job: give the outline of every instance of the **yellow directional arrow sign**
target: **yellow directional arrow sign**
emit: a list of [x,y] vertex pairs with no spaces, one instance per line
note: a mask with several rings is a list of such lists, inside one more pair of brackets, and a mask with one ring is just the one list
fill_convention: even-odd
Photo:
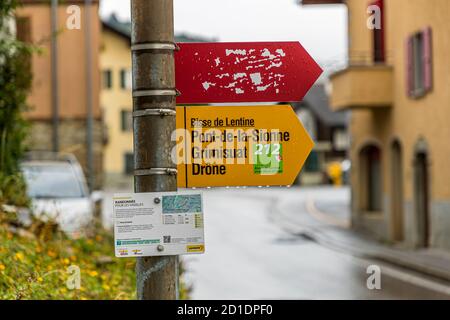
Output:
[[216,106],[212,107],[200,106],[177,107],[177,146],[173,156],[178,162],[178,187],[184,188],[199,187],[288,185],[293,183],[314,145],[311,139],[294,112],[291,106],[286,105],[276,106],[236,106],[228,107]]

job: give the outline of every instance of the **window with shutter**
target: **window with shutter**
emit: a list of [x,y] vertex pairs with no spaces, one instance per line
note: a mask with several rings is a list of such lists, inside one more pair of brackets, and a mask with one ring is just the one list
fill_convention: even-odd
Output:
[[426,28],[422,31],[414,34],[407,39],[406,51],[407,55],[407,73],[406,77],[407,81],[406,88],[407,86],[407,95],[412,98],[418,98],[423,96],[432,89],[432,35],[431,28]]
[[131,82],[132,80],[131,71],[126,69],[122,69],[120,73],[121,83],[121,88],[124,89],[131,89],[132,85]]
[[125,174],[130,175],[134,173],[134,158],[133,153],[125,153],[124,156],[124,164],[125,164],[124,168],[124,172]]
[[[31,25],[31,21],[30,17],[16,17],[16,38],[20,41],[29,44],[33,43],[32,42]],[[32,58],[30,54],[23,54],[21,58],[21,60],[23,63],[25,69],[29,72],[31,72],[32,68]]]
[[413,37],[413,79],[414,83],[413,92],[415,97],[421,97],[424,93],[424,73],[423,56],[424,48],[423,35],[420,31],[420,33],[416,33]]
[[121,113],[121,125],[122,131],[126,132],[134,130],[133,129],[133,123],[132,116],[132,112],[128,110],[122,110]]
[[423,35],[423,64],[424,72],[423,70],[424,76],[424,88],[426,92],[431,91],[433,83],[432,78],[433,77],[432,72],[432,31],[430,27],[424,29],[422,33]]
[[120,78],[121,88],[124,89],[125,89],[125,79],[126,75],[125,74],[125,70],[122,69],[120,72]]
[[112,71],[110,70],[104,70],[102,73],[102,85],[103,89],[111,89],[112,87]]
[[406,93],[408,97],[412,97],[413,95],[413,89],[414,85],[413,76],[413,38],[409,37],[406,42],[406,63],[407,61],[406,70]]
[[16,36],[19,41],[26,43],[30,43],[32,42],[31,33],[31,21],[29,17],[16,17]]

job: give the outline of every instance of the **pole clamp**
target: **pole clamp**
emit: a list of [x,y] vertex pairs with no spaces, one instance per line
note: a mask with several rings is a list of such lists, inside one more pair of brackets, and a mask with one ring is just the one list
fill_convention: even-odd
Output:
[[131,46],[131,51],[136,51],[155,50],[165,50],[178,51],[180,50],[179,46],[175,43],[171,42],[146,42],[148,43],[143,43],[135,44]]
[[137,97],[156,96],[178,96],[180,92],[175,89],[158,89],[156,90],[139,90],[133,91],[133,97]]
[[178,171],[176,168],[151,168],[149,169],[138,169],[134,171],[134,175],[137,176],[143,176],[162,175],[168,175],[172,176],[173,175],[177,175]]
[[132,115],[133,115],[133,118],[139,117],[152,116],[176,116],[176,111],[172,109],[167,109],[161,108],[163,109],[147,109],[134,111]]

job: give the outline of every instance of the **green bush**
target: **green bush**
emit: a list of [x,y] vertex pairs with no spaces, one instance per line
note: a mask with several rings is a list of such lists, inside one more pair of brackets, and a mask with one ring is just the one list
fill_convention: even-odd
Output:
[[25,150],[24,141],[27,134],[27,124],[23,117],[23,111],[27,109],[26,101],[28,92],[30,88],[32,79],[30,71],[30,60],[33,48],[28,45],[16,40],[9,30],[9,25],[13,18],[13,13],[17,3],[15,0],[2,0],[0,3],[0,203],[5,203],[21,205],[25,205],[25,187],[22,176],[18,174],[19,168],[19,162],[23,155]]

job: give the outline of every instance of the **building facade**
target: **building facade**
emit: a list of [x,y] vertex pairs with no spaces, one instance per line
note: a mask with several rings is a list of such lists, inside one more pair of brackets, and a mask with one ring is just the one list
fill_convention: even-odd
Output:
[[117,20],[116,16],[112,16],[102,21],[101,48],[100,56],[101,76],[101,104],[104,114],[105,122],[107,130],[107,144],[105,148],[104,166],[105,172],[105,186],[126,187],[132,184],[132,176],[134,167],[133,158],[132,92],[131,83],[131,51],[130,26]]
[[336,110],[352,110],[351,122],[352,198],[352,221],[355,228],[369,230],[381,239],[403,244],[409,247],[450,249],[450,168],[447,164],[450,157],[450,127],[447,122],[450,117],[450,65],[448,55],[450,51],[450,1],[446,0],[335,0],[303,0],[303,5],[339,3],[348,6],[349,62],[347,67],[331,76],[331,105]]
[[[80,0],[73,0],[65,2],[60,1],[52,20],[52,8],[49,1],[41,0],[21,0],[20,5],[16,12],[16,23],[17,37],[21,40],[32,44],[39,49],[38,53],[33,54],[31,64],[33,79],[31,92],[28,98],[29,110],[24,114],[31,124],[31,131],[28,141],[30,151],[54,151],[71,153],[75,155],[82,166],[93,189],[100,188],[102,184],[103,124],[99,101],[100,87],[99,59],[100,39],[99,0],[93,1],[89,9],[89,21],[90,29],[88,42],[86,36],[86,17],[84,1]],[[92,109],[92,140],[88,142],[88,103]],[[80,18],[80,28],[68,28],[68,19]],[[92,164],[88,166],[88,145],[92,142]],[[52,21],[57,21],[56,34],[52,26]],[[88,54],[90,63],[88,68]],[[89,166],[93,172],[89,172]]]

